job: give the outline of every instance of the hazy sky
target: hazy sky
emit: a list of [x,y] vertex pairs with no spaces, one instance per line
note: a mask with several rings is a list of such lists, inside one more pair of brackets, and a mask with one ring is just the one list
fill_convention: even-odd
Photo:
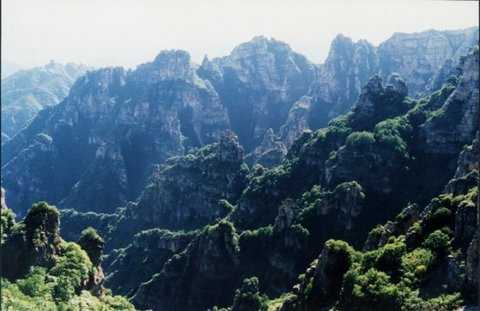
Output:
[[287,42],[295,50],[306,55],[310,60],[319,63],[327,56],[330,43],[337,33],[341,33],[354,39],[366,39],[376,45],[396,32],[415,32],[430,29],[457,29],[478,25],[478,1],[378,1],[250,0],[237,1],[193,0],[2,0],[2,59],[25,66],[41,65],[52,59],[63,62],[73,61],[95,66],[117,65],[132,66],[152,60],[161,49],[184,49],[190,52],[194,61],[200,62],[206,53],[210,58],[227,54],[238,44],[249,40],[256,35],[263,35]]

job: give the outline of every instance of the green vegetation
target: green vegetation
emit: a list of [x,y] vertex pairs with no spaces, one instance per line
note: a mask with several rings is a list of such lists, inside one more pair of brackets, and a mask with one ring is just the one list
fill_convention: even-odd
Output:
[[15,224],[15,215],[12,210],[7,208],[5,209],[2,208],[0,218],[1,216],[0,229],[1,234],[0,238],[0,242],[3,243],[4,239],[11,233]]
[[392,243],[387,243],[386,245],[379,249],[378,254],[375,265],[378,270],[385,272],[392,276],[396,276],[398,272],[401,265],[401,257],[405,254],[406,250],[406,245],[402,239],[398,239]]
[[425,240],[422,245],[427,249],[429,249],[435,254],[438,256],[445,256],[450,251],[451,239],[448,234],[447,234],[440,230],[436,230],[428,236]]
[[[281,305],[288,310],[316,310],[322,306],[340,310],[364,311],[385,309],[403,311],[426,310],[453,310],[464,303],[463,299],[468,299],[468,290],[460,285],[445,272],[446,266],[451,265],[459,267],[454,271],[463,271],[465,256],[455,243],[453,230],[455,230],[454,211],[475,207],[474,202],[478,193],[475,187],[461,195],[442,194],[430,201],[423,215],[418,216],[415,205],[410,205],[385,225],[377,225],[370,231],[367,241],[369,247],[362,251],[356,251],[347,242],[336,240],[328,240],[324,245],[322,253],[298,279],[298,284],[294,286],[295,290],[286,295],[287,299],[281,299]],[[325,199],[320,186],[316,186],[302,196],[301,202],[308,212]],[[464,276],[456,274],[457,280]]]
[[361,274],[358,270],[353,269],[347,272],[344,278],[345,282],[340,303],[345,310],[370,310],[373,308],[380,310],[380,309],[393,310],[400,310],[398,305],[399,295],[399,291],[397,287],[390,282],[390,276],[385,273],[372,268]]
[[379,123],[375,127],[374,132],[375,140],[389,149],[401,154],[405,156],[408,154],[408,146],[406,138],[410,136],[412,131],[412,127],[405,117],[398,117],[393,119],[388,119]]
[[[63,241],[58,233],[59,227],[59,214],[56,208],[44,202],[40,202],[33,205],[23,222],[13,225],[13,220],[2,215],[2,228],[11,228],[4,231],[5,245],[2,241],[2,252],[8,249],[19,254],[9,254],[12,258],[21,257],[24,261],[11,263],[8,261],[2,262],[2,267],[9,270],[16,269],[21,272],[24,264],[29,272],[13,280],[1,279],[1,289],[2,295],[1,310],[29,311],[40,310],[52,311],[63,310],[67,311],[94,310],[134,310],[133,306],[124,298],[119,296],[113,296],[100,286],[101,291],[93,291],[95,279],[100,270],[99,263],[99,247],[103,245],[103,240],[92,227],[84,230],[79,243],[92,253],[93,262],[87,253],[79,244]],[[11,273],[9,278],[18,274]]]
[[356,132],[352,133],[348,136],[346,140],[346,144],[348,147],[360,150],[368,150],[365,148],[369,148],[369,147],[376,142],[374,135],[369,132],[364,131],[360,132]]
[[134,310],[133,306],[124,298],[119,296],[112,296],[108,294],[98,297],[93,295],[83,288],[84,284],[89,278],[94,268],[87,255],[77,244],[64,242],[61,246],[61,253],[55,266],[50,269],[39,267],[34,267],[32,271],[22,279],[19,279],[14,282],[10,282],[5,279],[1,279],[2,289],[2,297],[1,310],[8,310],[31,311],[38,310],[84,310],[88,306],[92,310]]
[[[236,311],[263,310],[301,311],[326,310],[451,310],[470,301],[467,274],[474,274],[469,246],[477,229],[472,221],[478,189],[466,190],[478,176],[468,159],[474,147],[465,147],[466,159],[458,156],[463,139],[438,151],[425,140],[434,142],[438,133],[427,127],[438,127],[442,135],[442,123],[457,124],[458,111],[449,111],[443,104],[455,88],[458,78],[452,78],[442,89],[428,97],[416,100],[405,98],[406,91],[396,92],[394,86],[369,89],[368,100],[359,103],[353,112],[331,121],[327,128],[303,134],[294,144],[281,164],[269,170],[256,164],[250,171],[242,162],[240,148],[233,154],[225,154],[219,143],[199,148],[184,156],[170,159],[159,168],[160,177],[148,187],[142,201],[117,210],[117,214],[69,213],[73,218],[92,222],[107,241],[116,240],[121,248],[113,251],[105,259],[110,275],[106,282],[144,309],[167,306],[171,310],[205,309],[213,305],[232,306],[224,310]],[[42,201],[34,206],[23,223],[15,224],[12,213],[1,211],[5,238],[25,231],[35,250],[47,250],[54,260],[33,267],[19,279],[6,284],[9,301],[21,310],[20,303],[45,301],[44,308],[67,308],[79,304],[91,306],[98,303],[120,309],[125,300],[95,290],[95,276],[99,276],[105,242],[94,228],[83,229],[77,244],[64,242],[58,235],[58,211]],[[445,187],[448,178],[454,175],[457,161],[459,170],[473,171],[467,182],[461,177]],[[434,194],[451,191],[430,200]],[[235,184],[236,190],[232,191],[226,184]],[[32,262],[42,262],[38,256]],[[451,102],[459,107],[462,102]]]
[[236,291],[231,311],[249,311],[253,310],[262,311],[266,311],[268,307],[267,304],[268,299],[266,296],[259,294],[259,282],[257,277],[251,277],[253,278],[244,279],[242,285],[240,289]]
[[33,243],[33,245],[39,245],[47,243],[47,239],[54,237],[57,235],[59,228],[59,213],[55,206],[52,206],[45,202],[40,202],[32,205],[32,208],[28,212],[26,217],[24,221],[26,232],[27,239]]
[[431,267],[434,257],[431,251],[426,249],[418,248],[402,256],[401,261],[401,266],[403,274],[414,282],[422,281]]
[[82,249],[86,251],[88,255],[92,262],[95,266],[100,264],[105,242],[104,242],[103,238],[99,235],[95,229],[90,226],[82,231],[80,238],[78,242]]
[[87,281],[91,272],[93,272],[93,266],[87,254],[82,250],[78,244],[67,242],[60,244],[60,253],[61,255],[54,267],[48,273],[57,277],[58,281],[54,289],[55,296],[61,301],[67,301],[73,297],[75,293],[82,287],[83,283]]

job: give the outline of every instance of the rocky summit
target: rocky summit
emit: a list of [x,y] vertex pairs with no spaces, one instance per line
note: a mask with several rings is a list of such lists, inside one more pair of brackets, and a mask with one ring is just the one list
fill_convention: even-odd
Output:
[[378,46],[339,35],[333,41],[324,64],[315,64],[283,42],[260,36],[234,48],[230,54],[194,64],[186,50],[161,51],[153,60],[129,70],[119,67],[94,70],[79,75],[63,99],[47,104],[2,146],[2,227],[1,244],[2,260],[2,305],[21,310],[36,308],[45,300],[46,310],[76,310],[86,305],[88,310],[220,311],[415,310],[466,310],[479,300],[479,182],[480,132],[478,27],[462,30],[396,34]]

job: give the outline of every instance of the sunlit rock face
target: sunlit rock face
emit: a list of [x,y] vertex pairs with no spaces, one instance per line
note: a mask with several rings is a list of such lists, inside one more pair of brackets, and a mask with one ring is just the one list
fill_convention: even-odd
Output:
[[329,54],[324,64],[320,66],[319,75],[312,85],[309,94],[312,98],[312,105],[310,117],[310,125],[313,129],[325,126],[331,119],[347,111],[357,99],[361,92],[362,87],[372,75],[378,72],[378,56],[376,52],[376,48],[365,40],[354,42],[349,38],[339,34],[333,41],[331,45]]
[[2,80],[1,85],[2,92],[1,99],[1,114],[2,122],[1,126],[2,138],[2,144],[7,140],[11,138],[28,125],[31,120],[36,116],[39,111],[46,107],[54,106],[59,103],[67,96],[70,89],[76,79],[86,73],[90,68],[86,66],[70,63],[64,65],[53,61],[42,67],[38,67],[27,70],[22,70],[15,73]]
[[432,85],[435,74],[443,67],[448,65],[451,60],[457,62],[461,56],[466,55],[470,49],[478,43],[478,27],[473,27],[464,30],[448,31],[440,31],[432,30],[413,34],[397,33],[378,47],[379,63],[381,75],[386,76],[394,72],[398,73],[405,78],[411,95],[415,95],[423,93],[427,90],[431,90]]
[[249,152],[262,141],[265,131],[270,127],[276,132],[285,121],[292,104],[306,93],[317,72],[317,68],[302,55],[295,52],[285,43],[263,37],[256,37],[250,41],[238,46],[227,56],[210,60],[205,59],[198,71],[201,76],[211,81],[228,111],[233,131],[239,136],[240,142]]
[[32,202],[44,199],[54,202],[62,202],[80,211],[112,211],[129,200],[135,199],[151,174],[154,164],[161,163],[171,156],[182,155],[186,150],[218,140],[222,132],[229,128],[228,115],[221,105],[217,94],[208,81],[201,80],[196,74],[188,54],[182,51],[167,51],[159,54],[153,62],[141,65],[134,71],[126,71],[121,68],[109,68],[90,72],[76,82],[69,95],[61,104],[42,111],[28,127],[2,148],[2,182],[11,194],[12,206],[21,213],[27,209]]

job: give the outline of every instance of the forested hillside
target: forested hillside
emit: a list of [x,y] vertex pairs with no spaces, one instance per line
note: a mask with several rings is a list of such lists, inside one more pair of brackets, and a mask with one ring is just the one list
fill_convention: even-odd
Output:
[[43,109],[27,127],[2,146],[2,184],[9,209],[2,204],[2,255],[2,305],[21,310],[40,308],[67,310],[88,306],[93,310],[143,310],[166,311],[209,310],[254,311],[374,310],[453,310],[479,302],[480,226],[479,199],[480,117],[478,27],[457,31],[430,31],[412,34],[395,34],[377,47],[364,40],[355,42],[339,34],[333,42],[326,62],[315,65],[284,43],[260,36],[240,45],[225,57],[204,60],[201,65],[193,64],[187,51],[163,51],[152,61],[134,69],[108,68],[92,71],[79,78],[61,104]]

